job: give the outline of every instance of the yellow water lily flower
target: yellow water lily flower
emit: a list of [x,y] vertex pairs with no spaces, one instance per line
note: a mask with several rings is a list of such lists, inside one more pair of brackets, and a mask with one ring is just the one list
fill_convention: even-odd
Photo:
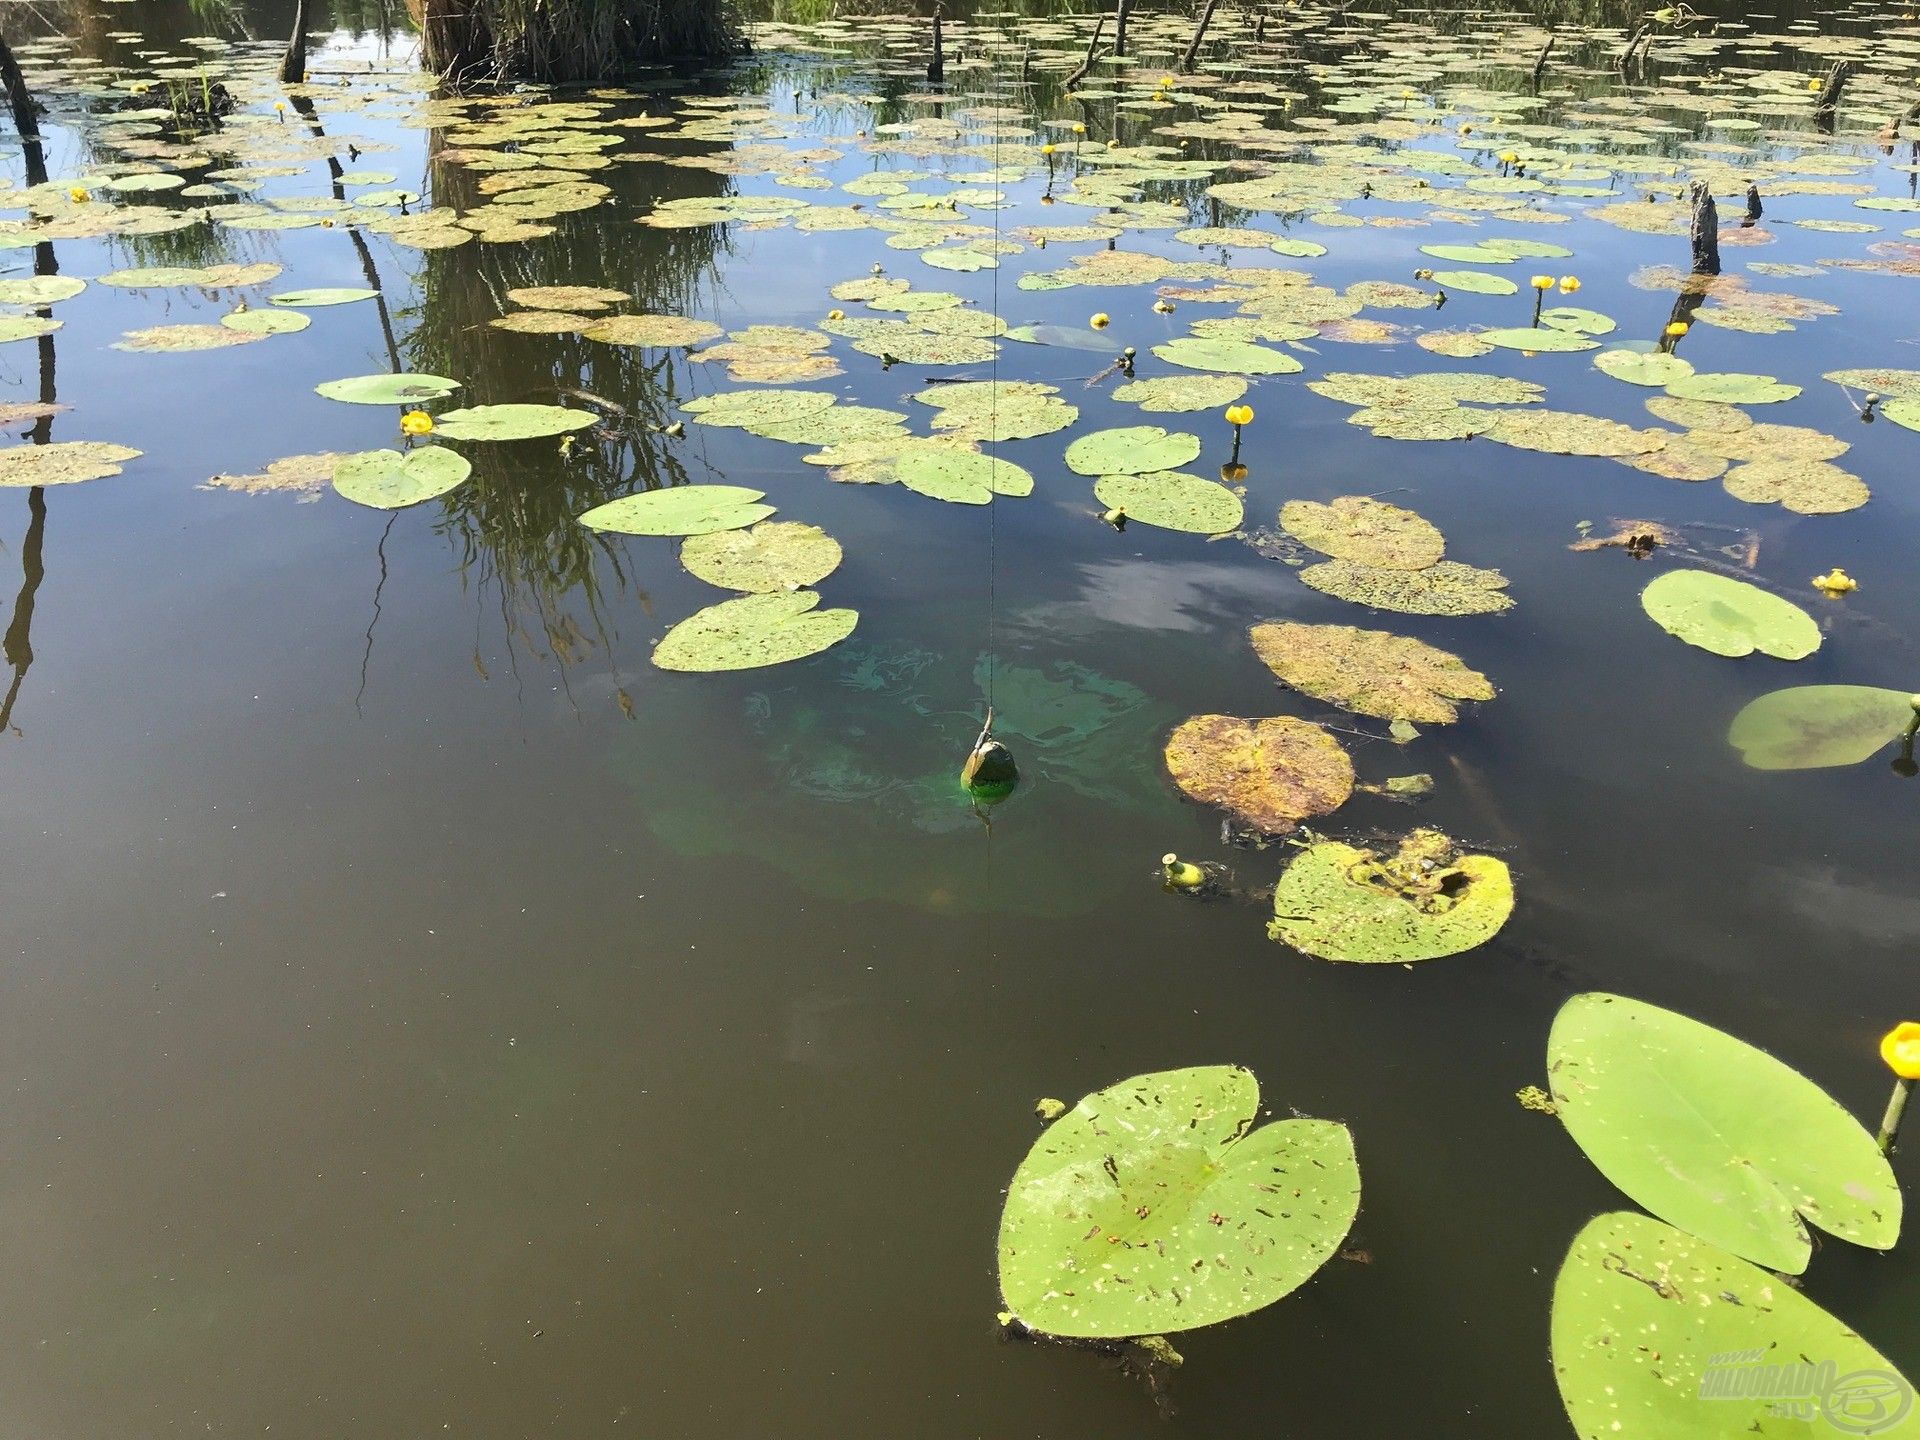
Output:
[[1665,335],[1676,338],[1685,335],[1690,329],[1690,325],[1683,321],[1672,321],[1665,328]]
[[1254,411],[1251,406],[1242,404],[1228,407],[1225,412],[1225,417],[1227,421],[1237,427],[1241,427],[1252,422],[1254,418]]
[[1541,292],[1553,288],[1555,282],[1554,277],[1547,275],[1536,275],[1531,278],[1531,287]]
[[70,187],[68,191],[69,199],[75,203],[87,203],[91,198],[90,193],[82,187],[76,185]]
[[1084,123],[1075,121],[1071,126],[1072,132],[1077,135],[1082,135],[1086,133],[1086,127]]
[[1858,582],[1837,567],[1827,574],[1813,577],[1811,584],[1830,598],[1853,592],[1858,588]]
[[827,319],[833,321],[838,321],[845,318],[845,313],[842,309],[835,308],[828,312]]
[[1571,294],[1581,290],[1581,282],[1577,276],[1561,276],[1558,282],[1558,289],[1563,293]]
[[1100,329],[1107,327],[1110,323],[1110,317],[1104,312],[1098,312],[1091,316],[1089,321],[1091,328]]
[[1040,153],[1044,156],[1052,156],[1055,152],[1055,146],[1051,143],[1043,143],[1040,148]]
[[402,415],[400,425],[403,434],[414,437],[423,436],[432,432],[434,428],[433,418],[427,413],[420,410],[413,410]]
[[1920,1022],[1908,1021],[1899,1024],[1882,1039],[1880,1048],[1883,1059],[1899,1078],[1906,1080],[1920,1079]]
[[1152,308],[1156,313],[1165,314],[1172,314],[1176,308],[1174,303],[1164,298],[1156,300]]
[[1518,159],[1517,153],[1509,151],[1502,153],[1499,157],[1502,164],[1511,165],[1517,163]]
[[284,112],[287,108],[284,101],[276,101],[273,108],[278,112]]

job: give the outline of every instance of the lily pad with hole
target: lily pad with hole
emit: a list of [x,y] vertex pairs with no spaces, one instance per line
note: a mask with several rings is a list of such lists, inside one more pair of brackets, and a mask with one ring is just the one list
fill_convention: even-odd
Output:
[[22,444],[0,449],[0,487],[36,487],[73,483],[119,475],[124,462],[141,457],[143,451],[107,442],[69,441],[42,445]]
[[1077,439],[1068,446],[1064,457],[1069,468],[1084,476],[1105,476],[1167,471],[1196,459],[1202,447],[1198,437],[1189,433],[1168,431],[1158,426],[1129,426],[1091,432]]
[[375,405],[414,406],[426,401],[443,398],[461,387],[461,382],[445,377],[428,374],[399,373],[366,375],[324,382],[315,387],[317,393],[327,398],[349,403]]
[[1612,318],[1591,309],[1568,306],[1544,308],[1539,316],[1539,324],[1556,329],[1588,336],[1604,336],[1617,329],[1617,324]]
[[1657,578],[1642,591],[1641,603],[1648,615],[1668,633],[1715,654],[1738,658],[1758,652],[1781,659],[1798,660],[1813,654],[1821,645],[1821,631],[1811,615],[1795,604],[1747,582],[1704,570],[1673,570]]
[[1817,1435],[1871,1434],[1884,1440],[1917,1440],[1920,1416],[1912,1413],[1913,1386],[1855,1330],[1775,1275],[1684,1231],[1637,1213],[1613,1211],[1590,1220],[1577,1235],[1555,1279],[1551,1321],[1552,1362],[1563,1403],[1576,1434],[1584,1440],[1795,1440]]
[[1365,496],[1341,496],[1326,504],[1302,500],[1288,501],[1278,514],[1281,526],[1302,543],[1333,558],[1381,568],[1419,571],[1442,560],[1445,540],[1439,529],[1415,512]]
[[1012,1178],[998,1232],[999,1277],[1005,1309],[1034,1331],[1065,1337],[1117,1338],[1191,1330],[1255,1312],[1299,1288],[1333,1257],[1357,1216],[1361,1185],[1351,1134],[1339,1123],[1295,1117],[1260,1125],[1261,1097],[1254,1075],[1238,1066],[1210,1066],[1139,1075],[1088,1095],[1040,1135]]
[[345,498],[373,508],[391,510],[407,507],[448,493],[469,478],[472,466],[466,458],[442,446],[427,446],[404,452],[383,449],[341,457],[332,474],[333,488]]
[[833,572],[843,560],[840,543],[817,526],[796,522],[764,520],[748,529],[721,530],[691,536],[681,548],[681,564],[696,577],[723,588],[753,593],[766,593],[810,587]]
[[1621,996],[1596,992],[1575,996],[1560,1009],[1548,1041],[1548,1077],[1560,1119],[1590,1161],[1631,1199],[1673,1225],[1749,1260],[1789,1274],[1802,1274],[1812,1253],[1808,1225],[1869,1248],[1890,1249],[1898,1238],[1902,1207],[1900,1189],[1872,1134],[1812,1081],[1764,1051],[1680,1013]]
[[816,592],[804,591],[752,594],[707,607],[671,628],[653,652],[653,664],[665,670],[702,673],[741,670],[785,663],[817,654],[844,640],[853,631],[859,615],[851,609],[817,610],[821,598]]
[[1490,941],[1511,915],[1515,896],[1508,866],[1496,857],[1463,853],[1441,832],[1424,828],[1409,834],[1391,854],[1332,841],[1316,842],[1294,858],[1276,884],[1270,938],[1321,959],[1357,963],[1409,963],[1458,954]]
[[1728,732],[1728,742],[1741,751],[1745,764],[1759,770],[1794,770],[1852,765],[1867,760],[1904,734],[1915,715],[1914,697],[1903,691],[1856,685],[1819,685],[1782,689],[1755,698],[1736,715]]
[[1164,748],[1164,759],[1174,783],[1192,799],[1227,810],[1237,823],[1262,834],[1285,835],[1302,821],[1338,809],[1351,794],[1356,780],[1352,763],[1338,740],[1321,726],[1291,717],[1270,717],[1252,720],[1220,715],[1198,715],[1175,727]]
[[1458,702],[1491,700],[1497,692],[1489,680],[1452,654],[1410,637],[1356,627],[1273,621],[1251,626],[1250,639],[1257,655],[1281,681],[1310,696],[1360,714],[1418,724],[1444,724],[1458,720]]
[[580,523],[594,530],[634,535],[693,536],[748,527],[775,513],[775,507],[761,503],[764,492],[739,486],[718,484],[693,484],[643,492],[605,503],[578,516]]

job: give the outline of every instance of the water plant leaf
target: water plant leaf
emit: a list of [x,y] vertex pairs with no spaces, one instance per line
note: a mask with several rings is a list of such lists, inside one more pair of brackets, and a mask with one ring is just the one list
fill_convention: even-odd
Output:
[[1222,484],[1201,477],[1177,471],[1158,471],[1137,475],[1103,475],[1096,483],[1094,493],[1103,506],[1124,510],[1127,520],[1172,530],[1207,535],[1223,534],[1237,529],[1244,517],[1244,505],[1239,496]]
[[1292,622],[1265,622],[1251,626],[1250,637],[1255,652],[1280,680],[1303,693],[1359,714],[1420,724],[1445,724],[1458,719],[1457,702],[1491,700],[1497,692],[1486,676],[1467,667],[1458,657],[1410,637],[1340,625],[1317,625]]
[[1509,868],[1497,857],[1459,853],[1453,841],[1437,830],[1421,829],[1406,836],[1392,855],[1326,840],[1304,849],[1289,865],[1276,886],[1269,937],[1317,958],[1353,963],[1408,963],[1456,954],[1488,942],[1506,922],[1514,906],[1514,893]]
[[1559,353],[1591,350],[1599,348],[1598,342],[1576,332],[1543,326],[1537,328],[1517,327],[1476,331],[1478,340],[1497,347],[1537,353]]
[[1222,408],[1241,398],[1249,386],[1244,378],[1227,375],[1191,374],[1132,380],[1119,386],[1111,393],[1114,400],[1134,404],[1148,412],[1204,412]]
[[1032,494],[1034,481],[1030,472],[999,457],[966,450],[928,445],[914,445],[901,453],[894,467],[897,480],[909,489],[935,499],[964,504],[985,505],[995,494],[1017,497]]
[[682,545],[681,562],[690,573],[721,588],[757,593],[791,590],[816,584],[840,566],[843,552],[838,542],[817,526],[799,522],[766,520],[747,529],[718,530],[692,536]]
[[267,297],[270,304],[290,308],[322,308],[374,299],[379,294],[376,290],[360,287],[318,287],[288,291]]
[[1868,759],[1904,733],[1914,714],[1912,698],[1904,691],[1855,685],[1820,685],[1780,689],[1754,699],[1735,716],[1728,733],[1728,742],[1740,750],[1746,765],[1759,770],[1793,770],[1851,765]]
[[762,504],[763,492],[735,485],[693,484],[643,492],[608,502],[578,516],[579,522],[592,529],[633,535],[692,536],[743,528],[776,513],[773,506]]
[[[112,348],[135,353],[192,353],[256,342],[266,337],[239,331],[217,324],[177,324],[136,329],[123,335]],[[58,322],[47,322],[50,327],[57,327]]]
[[696,417],[696,423],[721,427],[776,423],[813,414],[835,404],[837,398],[832,392],[785,389],[725,392],[688,401],[680,408]]
[[1333,558],[1388,569],[1419,570],[1437,563],[1443,556],[1445,539],[1437,528],[1415,512],[1365,496],[1341,496],[1326,504],[1302,500],[1288,501],[1278,514],[1281,526],[1302,543]]
[[1198,437],[1189,433],[1170,432],[1159,426],[1130,426],[1090,432],[1071,442],[1065,453],[1066,465],[1080,475],[1101,476],[1169,471],[1198,457],[1202,445]]
[[1665,387],[1673,381],[1694,374],[1694,368],[1691,363],[1675,355],[1658,352],[1643,353],[1624,349],[1606,350],[1594,358],[1595,367],[1613,378],[1632,384],[1651,387]]
[[1518,287],[1515,282],[1502,276],[1474,270],[1449,270],[1434,273],[1431,277],[1433,283],[1449,290],[1488,295],[1510,295],[1516,293]]
[[21,444],[0,449],[0,487],[34,487],[73,483],[120,474],[123,462],[141,457],[142,451],[111,443],[90,441],[66,441],[41,445]]
[[442,446],[425,446],[404,453],[385,449],[344,456],[335,467],[332,478],[333,488],[348,500],[377,509],[396,510],[445,494],[464,482],[472,472],[468,459]]
[[623,291],[588,285],[540,285],[507,290],[507,299],[518,305],[532,309],[582,313],[603,311],[611,305],[628,302],[632,297]]
[[1668,383],[1665,391],[1671,397],[1741,405],[1775,403],[1791,399],[1802,393],[1801,387],[1781,382],[1771,376],[1729,372],[1725,373],[1701,373],[1680,377]]
[[0,343],[36,338],[50,334],[62,327],[64,322],[52,318],[29,315],[0,315]]
[[219,323],[224,327],[249,334],[264,335],[295,333],[309,327],[312,323],[310,317],[295,311],[277,311],[269,309],[244,309],[222,316]]
[[1612,333],[1618,326],[1613,319],[1599,312],[1579,307],[1560,306],[1545,308],[1539,315],[1539,324],[1556,329],[1589,336],[1600,336]]
[[471,441],[509,441],[553,436],[584,428],[595,423],[597,416],[593,413],[562,406],[508,402],[447,411],[435,419],[435,432],[453,439]]
[[1705,570],[1683,569],[1662,574],[1643,590],[1640,601],[1647,614],[1661,627],[1682,640],[1719,655],[1741,658],[1756,651],[1784,660],[1798,660],[1815,653],[1822,641],[1820,630],[1813,617],[1797,605],[1749,583]]
[[1275,375],[1301,372],[1303,366],[1299,361],[1283,352],[1249,341],[1198,338],[1189,336],[1173,340],[1153,347],[1153,353],[1164,361],[1190,369],[1221,372],[1234,375]]
[[[1852,1329],[1781,1279],[1701,1239],[1647,1216],[1623,1211],[1596,1216],[1578,1233],[1554,1281],[1550,1344],[1559,1391],[1576,1435],[1585,1440],[1791,1440],[1828,1430],[1910,1440],[1920,1433],[1920,1418],[1900,1423],[1887,1410],[1890,1398],[1913,1393],[1888,1360]],[[1779,1396],[1803,1398],[1825,1416],[1824,1424],[1794,1413],[1801,1407]],[[1835,1376],[1866,1381],[1860,1392],[1829,1387]]]
[[1594,1165],[1636,1203],[1691,1234],[1749,1260],[1789,1274],[1803,1273],[1812,1250],[1808,1222],[1838,1237],[1876,1249],[1890,1249],[1898,1237],[1902,1204],[1897,1182],[1871,1134],[1818,1086],[1770,1054],[1685,1015],[1621,996],[1593,991],[1573,997],[1559,1010],[1548,1041],[1548,1075],[1559,1118]]
[[1357,1216],[1361,1181],[1350,1132],[1339,1123],[1296,1117],[1257,1127],[1261,1095],[1253,1074],[1237,1066],[1209,1066],[1138,1075],[1088,1095],[1040,1135],[1012,1178],[998,1231],[999,1275],[1005,1308],[1031,1329],[1060,1337],[1113,1338],[1184,1331],[1249,1314],[1298,1289],[1333,1256]]
[[653,663],[662,669],[701,673],[740,670],[784,663],[814,655],[845,639],[853,631],[859,615],[851,609],[817,610],[821,597],[814,591],[746,595],[707,607],[673,626],[653,651]]
[[1755,504],[1778,503],[1791,512],[1806,515],[1838,514],[1865,506],[1871,494],[1864,482],[1847,470],[1824,461],[1786,460],[1750,462],[1733,467],[1723,478],[1723,488],[1737,499]]
[[324,382],[314,388],[324,397],[349,403],[377,405],[412,406],[428,400],[443,398],[460,388],[461,382],[445,377],[427,374],[386,374],[382,373]]
[[0,304],[7,304],[36,306],[52,304],[72,298],[87,289],[87,282],[80,278],[53,275],[0,279]]
[[1167,741],[1163,755],[1172,780],[1191,798],[1226,810],[1244,826],[1264,834],[1281,835],[1291,832],[1302,820],[1336,810],[1350,796],[1356,780],[1351,760],[1336,738],[1319,725],[1291,717],[1269,717],[1253,720],[1221,715],[1199,715],[1181,722]]
[[1444,560],[1418,570],[1369,566],[1344,560],[1331,560],[1305,567],[1299,578],[1312,589],[1355,603],[1402,614],[1462,616],[1497,613],[1511,608],[1515,602],[1503,592],[1509,582],[1501,572]]
[[709,322],[668,315],[633,314],[607,317],[596,322],[581,333],[586,339],[614,345],[654,348],[669,348],[690,346],[714,339],[723,333],[721,326]]

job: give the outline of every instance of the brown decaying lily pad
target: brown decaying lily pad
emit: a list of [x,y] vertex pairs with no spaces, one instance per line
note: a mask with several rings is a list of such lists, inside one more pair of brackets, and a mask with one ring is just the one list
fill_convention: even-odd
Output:
[[1253,720],[1221,715],[1198,715],[1179,724],[1165,746],[1165,760],[1173,780],[1191,798],[1226,809],[1248,827],[1269,834],[1288,834],[1304,819],[1334,811],[1350,796],[1356,779],[1352,763],[1337,740],[1317,724],[1290,717],[1269,717]]

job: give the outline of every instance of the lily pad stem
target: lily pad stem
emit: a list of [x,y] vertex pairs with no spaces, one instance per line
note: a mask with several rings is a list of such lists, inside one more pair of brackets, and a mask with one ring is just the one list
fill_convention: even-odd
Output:
[[1877,1141],[1882,1154],[1891,1156],[1896,1148],[1897,1134],[1903,1119],[1907,1103],[1915,1084],[1913,1080],[1899,1078],[1896,1082],[1880,1127]]

